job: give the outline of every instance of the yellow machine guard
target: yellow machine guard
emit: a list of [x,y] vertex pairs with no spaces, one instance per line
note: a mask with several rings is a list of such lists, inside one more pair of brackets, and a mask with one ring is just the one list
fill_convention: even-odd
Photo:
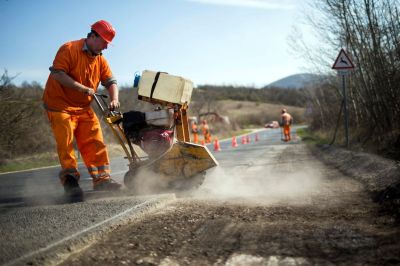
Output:
[[207,147],[200,145],[187,142],[179,142],[174,143],[171,149],[161,158],[153,165],[153,170],[156,172],[161,173],[168,176],[174,176],[184,178],[188,178],[194,176],[207,170],[218,165],[218,163],[214,157],[210,152]]

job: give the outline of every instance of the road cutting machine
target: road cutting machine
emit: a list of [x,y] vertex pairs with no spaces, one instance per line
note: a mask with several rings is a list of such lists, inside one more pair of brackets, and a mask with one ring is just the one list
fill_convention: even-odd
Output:
[[107,95],[95,94],[94,99],[101,110],[105,121],[125,153],[129,168],[124,177],[124,183],[126,187],[137,192],[141,191],[139,179],[145,178],[154,174],[160,178],[157,191],[177,191],[190,190],[202,184],[207,170],[218,165],[218,163],[206,146],[190,143],[189,126],[187,112],[189,107],[193,86],[190,80],[163,72],[157,72],[145,70],[142,74],[135,77],[135,83],[134,87],[138,89],[138,99],[149,103],[152,107],[152,111],[146,112],[132,110],[124,113],[109,110],[105,99]]

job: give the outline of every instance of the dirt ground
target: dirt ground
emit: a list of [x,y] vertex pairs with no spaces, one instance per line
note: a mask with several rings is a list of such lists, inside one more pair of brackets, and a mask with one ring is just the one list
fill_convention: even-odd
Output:
[[[207,183],[201,192],[180,199],[165,208],[154,211],[135,223],[116,230],[102,240],[77,254],[73,254],[61,265],[316,265],[400,265],[400,230],[394,218],[388,213],[381,210],[379,205],[372,201],[363,184],[322,163],[302,145],[289,145],[275,156],[271,162],[271,170],[280,173],[274,181],[275,188],[280,192],[274,195],[269,188],[265,188],[265,196],[258,188],[245,194],[237,192],[237,196],[218,195],[207,189]],[[294,187],[289,191],[278,190],[281,184],[286,187],[291,183]],[[297,175],[285,180],[294,173],[299,171],[306,174],[300,179]],[[256,186],[262,183],[250,181],[245,183]],[[259,178],[267,178],[258,172]]]

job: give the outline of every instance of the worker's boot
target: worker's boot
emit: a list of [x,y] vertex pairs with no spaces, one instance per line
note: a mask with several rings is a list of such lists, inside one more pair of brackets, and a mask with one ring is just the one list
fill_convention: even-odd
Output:
[[66,175],[64,184],[63,184],[65,192],[65,195],[70,198],[76,199],[77,200],[81,200],[83,197],[83,192],[78,183],[77,179],[70,175]]
[[94,188],[95,191],[116,191],[120,190],[120,189],[122,185],[117,182],[114,180],[110,178],[103,181],[97,182],[96,183],[93,188]]

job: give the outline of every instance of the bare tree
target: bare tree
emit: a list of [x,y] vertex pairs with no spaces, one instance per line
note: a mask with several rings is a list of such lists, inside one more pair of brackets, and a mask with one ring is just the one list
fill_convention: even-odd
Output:
[[[315,12],[319,14],[319,19],[309,15],[309,21],[319,35],[319,39],[324,39],[324,51],[319,55],[325,60],[319,60],[320,67],[327,67],[320,62],[333,62],[332,57],[341,48],[345,48],[355,64],[356,68],[349,80],[349,110],[351,117],[350,123],[357,135],[352,137],[363,142],[369,142],[377,144],[384,149],[400,146],[400,122],[399,118],[400,112],[400,30],[400,0],[320,0],[311,2],[311,6]],[[332,104],[337,104],[337,99],[340,95],[330,95],[331,101],[324,101],[327,95],[323,93],[311,95],[318,99],[313,100],[322,113],[329,113]],[[316,114],[316,119],[322,119],[321,126],[335,127],[334,123],[326,124],[326,120],[322,114]],[[318,61],[309,56],[310,60]]]
[[43,111],[41,102],[42,88],[36,83],[29,84],[27,83],[22,87],[17,87],[11,83],[16,76],[9,76],[6,69],[0,78],[0,98],[1,102],[0,109],[1,116],[0,117],[0,165],[7,159],[12,159],[16,156],[25,155],[31,155],[39,151],[54,150],[53,144],[48,137],[51,133]]

